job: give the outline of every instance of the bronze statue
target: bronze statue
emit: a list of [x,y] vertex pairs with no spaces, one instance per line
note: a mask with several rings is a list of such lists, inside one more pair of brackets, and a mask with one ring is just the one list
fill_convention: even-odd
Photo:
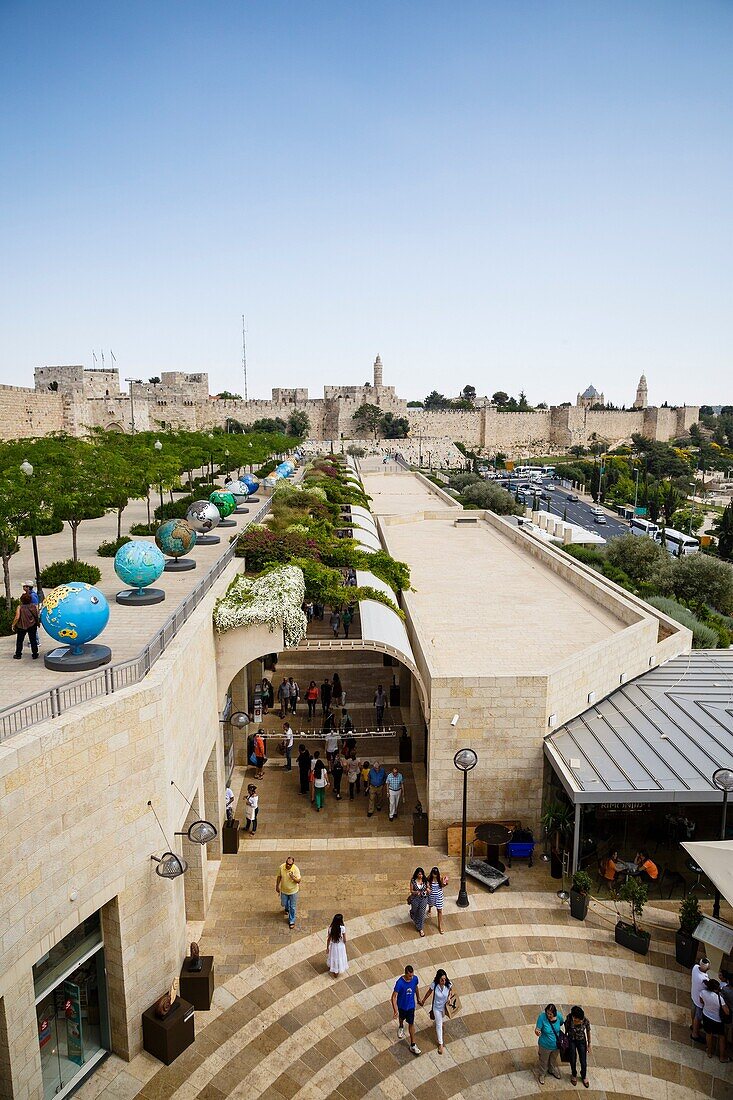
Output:
[[188,965],[188,970],[191,972],[200,972],[203,964],[200,955],[200,950],[199,945],[196,941],[192,941],[190,947],[190,959]]
[[170,1012],[172,1007],[170,992],[166,992],[156,1003],[154,1007],[155,1016],[160,1019],[165,1019]]

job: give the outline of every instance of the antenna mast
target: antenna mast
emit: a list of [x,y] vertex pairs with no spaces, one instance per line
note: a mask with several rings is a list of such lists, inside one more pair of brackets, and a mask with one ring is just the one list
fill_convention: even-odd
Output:
[[248,401],[247,369],[246,352],[246,343],[245,316],[243,313],[242,318],[242,362],[244,381],[244,400]]

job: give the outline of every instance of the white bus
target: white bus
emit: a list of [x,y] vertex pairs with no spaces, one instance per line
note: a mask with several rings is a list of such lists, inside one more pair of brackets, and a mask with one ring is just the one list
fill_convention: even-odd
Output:
[[692,536],[671,528],[665,528],[661,534],[661,542],[672,556],[680,557],[695,553],[699,550],[699,540]]
[[657,524],[639,517],[634,516],[630,521],[630,530],[632,535],[649,537],[659,542],[660,534],[660,530]]
[[555,465],[539,466],[521,465],[514,468],[510,476],[522,479],[537,480],[554,476],[555,470]]

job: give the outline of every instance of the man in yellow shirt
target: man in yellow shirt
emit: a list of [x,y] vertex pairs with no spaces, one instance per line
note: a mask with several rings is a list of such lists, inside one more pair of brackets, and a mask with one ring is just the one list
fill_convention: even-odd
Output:
[[290,929],[295,927],[297,896],[301,880],[301,876],[292,856],[288,856],[285,862],[280,865],[276,881],[276,890],[280,897],[282,907],[288,919]]

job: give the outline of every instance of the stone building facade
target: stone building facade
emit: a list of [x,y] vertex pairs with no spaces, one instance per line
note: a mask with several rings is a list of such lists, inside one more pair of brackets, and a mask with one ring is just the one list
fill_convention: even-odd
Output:
[[381,356],[376,356],[371,381],[359,386],[325,386],[322,398],[311,398],[306,387],[273,387],[271,400],[222,399],[210,396],[207,373],[162,372],[160,383],[130,381],[122,390],[117,370],[89,370],[77,365],[36,367],[34,390],[0,385],[0,438],[15,438],[63,431],[80,436],[97,427],[116,431],[182,429],[207,430],[226,427],[233,420],[247,425],[261,418],[280,418],[286,421],[295,408],[308,413],[311,438],[323,440],[354,440],[361,436],[353,415],[366,402],[409,421],[411,437],[446,438],[489,453],[502,452],[513,457],[541,453],[561,453],[570,446],[601,441],[613,445],[629,440],[635,432],[663,442],[684,435],[699,418],[699,407],[648,407],[646,380],[642,375],[633,410],[592,409],[605,400],[593,387],[578,396],[576,406],[557,406],[525,412],[505,412],[486,400],[467,410],[429,410],[408,406],[392,386],[384,386]]

